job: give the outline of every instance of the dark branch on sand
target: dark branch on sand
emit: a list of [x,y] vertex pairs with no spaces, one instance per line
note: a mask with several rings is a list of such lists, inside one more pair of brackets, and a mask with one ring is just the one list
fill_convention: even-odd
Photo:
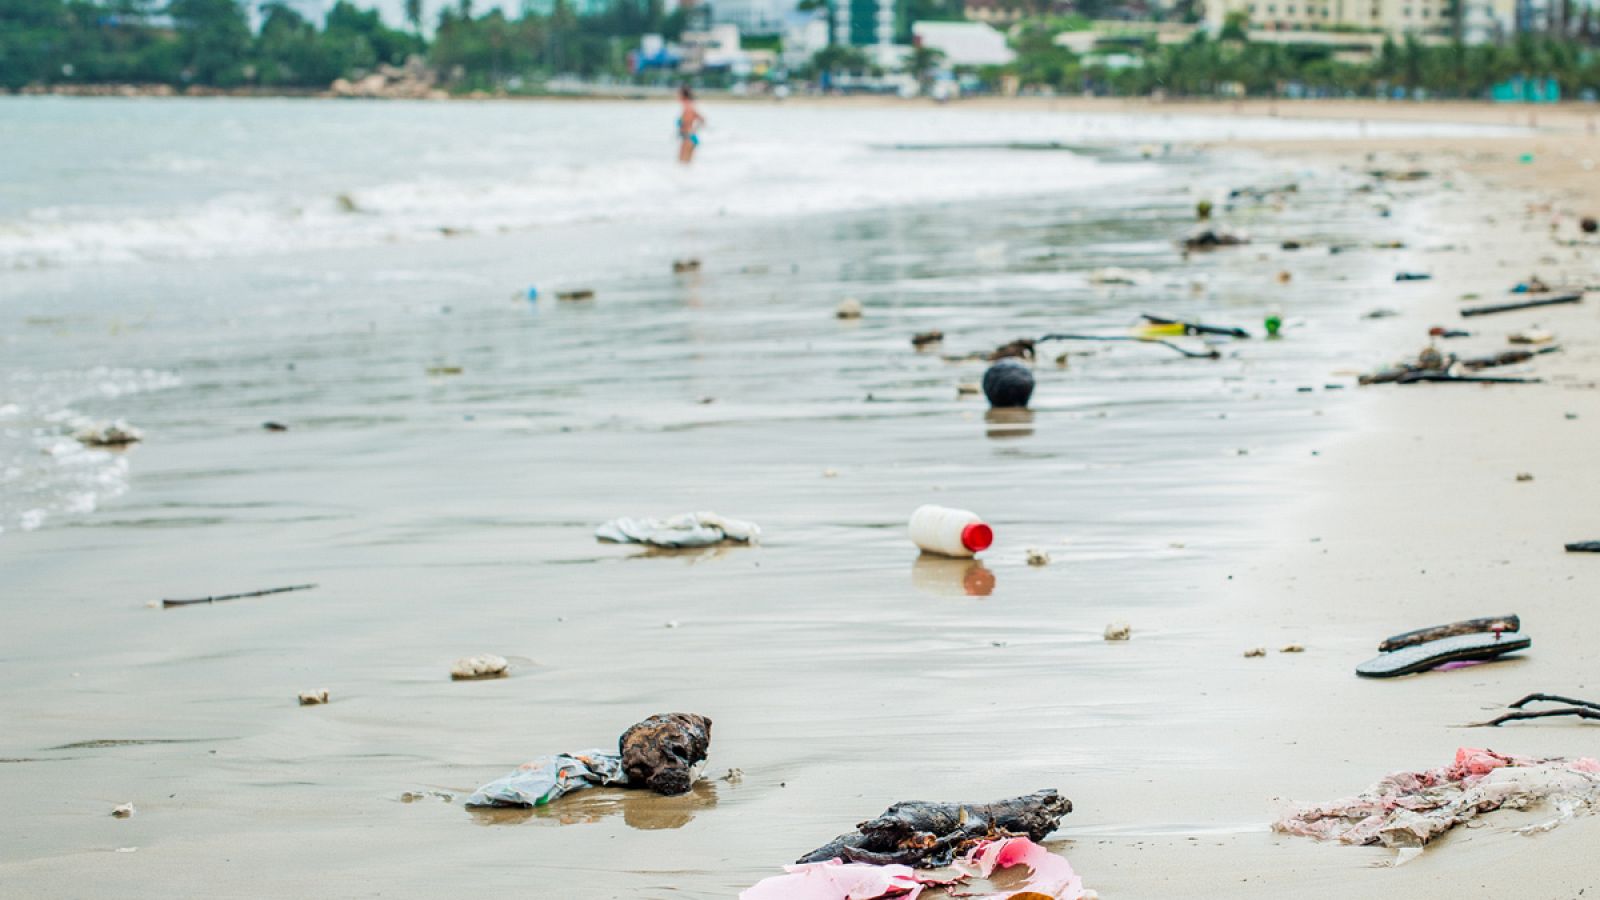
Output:
[[215,603],[237,599],[255,597],[294,591],[306,590],[316,588],[317,584],[303,584],[242,593],[220,595],[188,599],[162,599],[162,607],[173,607]]

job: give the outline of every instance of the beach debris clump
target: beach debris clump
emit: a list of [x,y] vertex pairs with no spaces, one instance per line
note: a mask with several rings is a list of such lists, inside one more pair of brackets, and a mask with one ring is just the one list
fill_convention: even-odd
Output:
[[330,693],[328,689],[323,688],[315,690],[300,692],[297,696],[299,705],[303,706],[322,705],[330,702]]
[[75,440],[87,446],[96,447],[124,447],[143,440],[144,433],[121,418],[110,422],[91,423],[77,429],[72,435]]
[[941,343],[944,338],[944,333],[939,330],[932,330],[924,332],[915,333],[911,339],[911,343],[913,347],[920,349]]
[[491,653],[459,658],[451,667],[450,676],[452,680],[480,680],[507,677],[510,663],[503,657]]
[[597,293],[592,289],[575,289],[564,291],[558,291],[555,295],[558,301],[571,302],[580,302],[593,300]]
[[1042,548],[1034,547],[1030,547],[1025,550],[1027,564],[1031,566],[1040,567],[1049,565],[1051,561],[1051,557],[1049,553]]
[[684,259],[674,260],[672,264],[672,271],[676,274],[681,274],[701,271],[701,261],[697,258],[688,258]]
[[465,800],[468,807],[540,807],[572,792],[598,786],[646,788],[667,796],[688,793],[708,754],[712,721],[698,714],[672,713],[654,715],[627,729],[618,740],[617,751],[591,750],[547,756],[526,763],[508,775],[481,787]]
[[1104,640],[1109,641],[1127,641],[1131,639],[1131,625],[1125,622],[1117,621],[1107,625],[1103,633]]
[[1223,247],[1244,245],[1249,243],[1249,239],[1241,235],[1217,229],[1207,228],[1192,234],[1184,239],[1183,244],[1186,251],[1208,251]]
[[136,811],[133,804],[130,802],[115,807],[110,814],[113,818],[129,818],[134,815]]
[[1429,344],[1415,358],[1401,361],[1358,378],[1358,384],[1365,385],[1390,383],[1407,384],[1426,382],[1506,383],[1535,383],[1541,380],[1536,378],[1483,376],[1475,374],[1481,370],[1530,361],[1539,355],[1559,351],[1558,346],[1547,346],[1534,350],[1511,350],[1488,356],[1462,359],[1452,353],[1448,354]]
[[933,868],[950,865],[954,858],[980,841],[1022,834],[1037,842],[1058,828],[1062,817],[1072,812],[1072,802],[1052,788],[987,804],[908,801],[893,804],[881,815],[860,823],[852,830],[800,857],[798,865],[836,860],[882,865],[894,864]]
[[637,543],[666,548],[688,548],[713,546],[729,542],[750,544],[755,542],[761,534],[758,524],[725,517],[712,512],[689,512],[663,519],[646,519],[621,518],[609,521],[598,527],[595,532],[598,541],[614,543]]
[[954,893],[950,896],[974,897],[980,900],[1095,900],[1099,894],[1083,887],[1082,881],[1065,858],[1050,852],[1027,837],[1013,836],[975,842],[948,870],[924,872],[902,864],[880,865],[860,863],[819,862],[786,867],[787,874],[771,877],[740,893],[739,900],[854,900],[895,897],[913,900],[927,887],[951,888],[975,878],[988,878],[997,870],[1020,865],[1029,869],[1029,876],[1020,884],[999,894]]
[[854,298],[846,298],[836,307],[835,314],[837,318],[844,320],[860,319],[865,311],[860,301]]
[[1590,758],[1531,758],[1475,748],[1459,748],[1452,764],[1440,768],[1392,773],[1355,797],[1297,808],[1274,823],[1275,831],[1356,845],[1381,845],[1398,850],[1397,866],[1419,855],[1428,843],[1458,825],[1472,823],[1481,816],[1499,809],[1551,808],[1552,817],[1516,830],[1526,835],[1546,831],[1573,817],[1600,809],[1600,761]]
[[1248,658],[1262,658],[1266,656],[1267,652],[1265,647],[1254,647],[1243,652],[1243,657]]

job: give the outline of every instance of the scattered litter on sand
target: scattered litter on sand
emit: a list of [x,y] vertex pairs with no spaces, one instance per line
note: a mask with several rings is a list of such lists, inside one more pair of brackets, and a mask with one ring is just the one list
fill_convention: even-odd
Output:
[[1258,658],[1267,656],[1267,652],[1265,647],[1256,647],[1244,651],[1243,656],[1246,658]]
[[477,680],[499,678],[508,676],[509,662],[504,658],[491,653],[459,658],[451,667],[450,676],[452,680]]
[[840,319],[857,319],[861,318],[864,312],[863,307],[859,300],[852,298],[847,298],[838,305],[835,312],[836,317]]
[[1551,343],[1554,339],[1554,335],[1550,332],[1536,327],[1511,333],[1507,336],[1508,343],[1523,345],[1537,345]]
[[1363,677],[1385,678],[1418,673],[1452,664],[1489,661],[1531,647],[1531,638],[1519,633],[1520,621],[1516,615],[1469,620],[1421,629],[1392,637],[1380,643],[1378,656],[1357,666],[1356,673]]
[[269,421],[262,424],[263,429],[270,432],[288,432],[289,426],[285,424],[273,421]]
[[742,783],[744,776],[743,769],[735,767],[730,769],[722,776],[721,780],[731,784],[737,784]]
[[1109,641],[1128,641],[1131,637],[1131,627],[1128,623],[1117,621],[1107,625],[1103,633],[1104,640]]
[[1524,472],[1516,473],[1515,480],[1518,482],[1530,482],[1534,480],[1532,473]]
[[570,792],[597,786],[624,786],[649,789],[668,796],[688,793],[708,753],[712,723],[709,718],[694,714],[673,713],[655,715],[627,729],[618,740],[618,753],[594,750],[543,757],[521,765],[515,772],[481,787],[465,800],[468,807],[495,806],[530,807],[543,806]]
[[682,513],[666,519],[643,519],[621,518],[604,523],[595,530],[597,539],[604,542],[619,543],[638,543],[667,548],[684,548],[713,546],[725,542],[752,543],[760,537],[760,528],[753,523],[724,517],[711,512]]
[[111,816],[117,818],[128,818],[134,815],[136,811],[133,804],[130,802],[115,807],[111,812]]
[[1050,554],[1043,549],[1035,547],[1030,547],[1025,550],[1027,565],[1038,567],[1049,565],[1051,561]]
[[433,366],[426,369],[426,374],[433,376],[455,376],[463,374],[463,368],[459,366]]
[[1420,854],[1428,842],[1461,824],[1472,824],[1480,815],[1500,809],[1530,809],[1547,805],[1555,814],[1549,819],[1517,830],[1524,834],[1546,831],[1575,816],[1600,810],[1600,762],[1590,758],[1537,759],[1472,748],[1460,748],[1452,765],[1428,770],[1392,773],[1356,797],[1300,808],[1276,821],[1273,828],[1280,832],[1357,845],[1380,844],[1398,850],[1397,866]]
[[428,799],[437,799],[447,803],[453,802],[455,796],[451,793],[437,790],[427,789],[418,791],[407,791],[402,793],[398,799],[403,803],[413,803]]
[[566,291],[558,291],[555,295],[559,301],[572,302],[576,302],[593,300],[597,293],[592,289],[575,289]]
[[690,258],[686,259],[675,260],[672,264],[672,271],[677,274],[696,272],[700,271],[701,267],[701,261],[697,258]]
[[910,801],[895,803],[878,816],[858,824],[856,830],[841,835],[799,858],[798,865],[836,860],[884,865],[893,864],[927,867],[943,867],[978,841],[1020,834],[1039,841],[1059,827],[1061,818],[1072,811],[1072,803],[1052,788],[987,804]]
[[944,332],[937,330],[915,333],[910,341],[913,347],[920,349],[941,343],[944,338]]
[[739,900],[870,900],[893,897],[899,900],[916,900],[926,887],[952,887],[974,878],[988,878],[997,870],[1019,865],[1029,868],[1030,876],[1014,888],[992,894],[954,893],[950,894],[974,900],[1092,900],[1099,895],[1083,888],[1081,879],[1065,858],[1050,852],[1026,837],[1004,837],[993,840],[977,840],[947,871],[923,872],[901,864],[879,865],[830,861],[788,866],[784,875],[769,878],[740,893]]
[[1182,244],[1187,251],[1207,251],[1222,247],[1244,245],[1249,243],[1249,239],[1244,236],[1214,229],[1204,229],[1185,238]]
[[1301,653],[1305,651],[1305,647],[1299,644],[1291,643],[1280,648],[1280,653]]
[[1426,281],[1432,279],[1432,275],[1428,273],[1410,272],[1400,272],[1395,275],[1394,281],[1399,282]]
[[982,384],[984,393],[992,408],[1026,408],[1034,389],[1034,378],[1031,368],[1017,359],[1006,358],[997,362],[984,373]]
[[111,422],[85,425],[74,432],[72,437],[84,445],[94,447],[124,447],[143,440],[144,435],[141,430],[132,426],[122,419],[118,419]]
[[303,706],[322,705],[330,702],[330,693],[327,688],[317,689],[318,690],[300,692],[297,697],[299,705]]
[[925,553],[958,558],[966,558],[989,548],[994,540],[993,529],[972,511],[927,504],[914,510],[908,522],[908,535],[913,543]]

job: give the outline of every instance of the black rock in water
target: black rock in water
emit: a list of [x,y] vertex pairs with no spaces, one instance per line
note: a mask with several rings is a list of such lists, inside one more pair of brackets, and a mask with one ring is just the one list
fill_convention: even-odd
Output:
[[995,363],[984,374],[981,386],[992,408],[1023,408],[1027,406],[1034,388],[1034,378],[1031,369],[1014,358],[1006,358]]

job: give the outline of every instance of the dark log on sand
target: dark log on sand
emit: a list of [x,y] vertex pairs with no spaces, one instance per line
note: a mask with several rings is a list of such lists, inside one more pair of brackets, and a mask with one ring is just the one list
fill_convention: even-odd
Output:
[[1520,618],[1516,615],[1472,619],[1415,630],[1390,637],[1379,644],[1379,652],[1386,652],[1443,638],[1459,635],[1499,631],[1504,632],[1520,632]]
[[189,599],[162,599],[162,607],[173,607],[204,604],[209,604],[237,599],[263,596],[280,593],[312,589],[318,586],[314,584],[303,584],[262,590],[250,592],[212,596]]
[[1471,317],[1555,305],[1578,303],[1582,298],[1582,293],[1574,293],[1555,297],[1504,304],[1465,308],[1460,311],[1463,317]]
[[859,824],[855,833],[844,834],[798,859],[799,864],[837,859],[875,864],[900,864],[927,868],[948,865],[963,848],[974,841],[1009,834],[1024,834],[1038,842],[1058,827],[1061,817],[1072,811],[1072,803],[1051,788],[1028,795],[986,804],[910,801],[893,804],[881,816]]

